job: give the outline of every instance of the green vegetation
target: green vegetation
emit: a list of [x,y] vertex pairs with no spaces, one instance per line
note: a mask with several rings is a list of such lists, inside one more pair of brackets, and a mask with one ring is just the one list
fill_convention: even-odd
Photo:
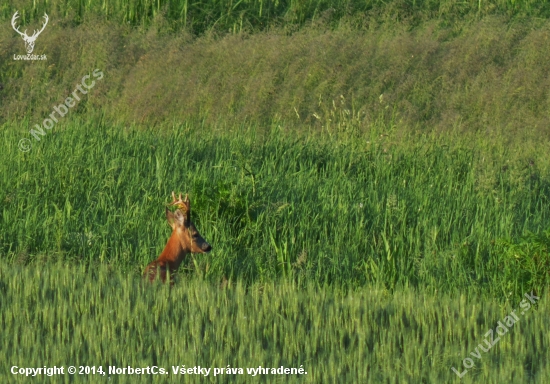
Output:
[[[550,76],[550,21],[547,1],[393,1],[289,2],[259,1],[189,3],[184,1],[52,1],[28,3],[15,0],[0,5],[0,18],[6,26],[17,9],[23,30],[39,25],[46,10],[51,22],[37,41],[34,54],[47,54],[46,61],[13,60],[25,52],[21,38],[8,28],[0,30],[0,264],[0,350],[2,383],[35,380],[9,374],[11,365],[29,367],[83,365],[133,367],[186,365],[208,367],[304,367],[309,375],[259,378],[223,376],[188,380],[206,382],[448,382],[458,379],[451,366],[462,373],[467,356],[476,363],[461,382],[548,382],[548,312],[550,197]],[[214,251],[188,258],[174,288],[142,285],[139,277],[144,266],[159,255],[170,233],[163,213],[171,191],[190,193],[195,223]],[[44,135],[31,134],[95,68],[105,76]],[[520,319],[481,360],[471,355],[494,327],[515,309]],[[521,313],[519,302],[532,290],[542,299],[527,312]],[[18,148],[21,138],[33,147],[28,153]],[[114,382],[136,381],[133,376],[116,376]],[[164,381],[181,381],[181,377],[167,375]],[[68,375],[53,381],[74,382]]]
[[[425,382],[442,383],[459,381],[451,366],[463,373],[462,359],[469,357],[476,363],[474,368],[466,372],[460,382],[469,383],[527,383],[546,383],[550,379],[547,322],[548,304],[546,298],[541,298],[537,309],[531,308],[521,315],[520,301],[525,297],[511,296],[505,307],[475,297],[436,295],[410,290],[393,294],[371,287],[346,294],[313,286],[299,287],[289,282],[245,287],[241,284],[222,290],[196,278],[191,278],[171,289],[165,286],[144,286],[136,276],[103,266],[93,270],[87,270],[80,265],[48,263],[41,268],[13,267],[1,263],[0,268],[3,283],[0,287],[0,323],[5,331],[0,334],[0,370],[9,383],[47,382],[44,377],[30,378],[8,374],[12,365],[34,367],[80,365],[101,365],[106,373],[109,366],[138,368],[156,365],[171,373],[162,377],[152,376],[153,382],[233,383],[270,382],[308,383],[333,382]],[[243,368],[243,374],[208,377],[172,375],[172,366]],[[519,319],[487,353],[478,347],[491,338],[484,336],[514,310]],[[298,367],[302,365],[308,375],[261,375],[254,378],[246,374],[246,368],[271,367]],[[136,382],[136,375],[109,375],[117,383]],[[81,375],[76,382],[105,382],[107,377]],[[74,382],[71,375],[53,377],[52,382]],[[137,381],[151,381],[147,374]],[[471,356],[477,349],[481,359]]]
[[509,239],[499,239],[495,254],[496,253],[502,256],[498,263],[501,263],[502,274],[509,276],[513,276],[519,280],[526,282],[528,286],[547,285],[547,277],[550,272],[550,254],[549,250],[550,244],[550,229],[539,233],[528,232],[517,241],[513,241]]
[[[483,137],[453,136],[399,136],[381,126],[359,136],[352,122],[343,117],[338,126],[294,137],[277,125],[266,131],[251,127],[210,127],[196,122],[167,129],[126,129],[98,118],[57,125],[39,141],[14,125],[4,126],[1,140],[7,144],[1,156],[0,201],[4,201],[0,231],[0,250],[10,259],[63,258],[115,264],[119,268],[132,268],[136,272],[160,253],[170,232],[162,211],[172,190],[190,192],[195,220],[202,235],[214,245],[213,257],[198,255],[193,266],[208,277],[267,282],[284,276],[300,280],[352,288],[373,282],[392,290],[398,285],[422,286],[445,291],[459,290],[500,295],[511,290],[517,294],[547,285],[546,262],[525,270],[538,276],[500,272],[514,260],[495,250],[493,244],[499,238],[521,236],[526,230],[539,231],[547,226],[550,208],[547,203],[548,183],[549,155],[539,155],[534,165],[527,160],[535,153],[548,154],[546,146],[534,143],[532,149],[491,148]],[[33,149],[25,154],[15,145],[22,136],[32,140]],[[518,271],[515,263],[508,266]]]
[[50,25],[37,41],[35,53],[46,53],[49,60],[31,63],[13,59],[13,55],[25,53],[22,39],[12,30],[0,36],[0,46],[10,47],[0,51],[0,122],[27,120],[31,126],[40,122],[73,91],[84,75],[98,68],[106,75],[70,114],[102,111],[108,119],[126,125],[136,123],[144,127],[200,120],[212,125],[246,125],[252,123],[268,127],[275,120],[298,131],[314,127],[318,129],[332,121],[336,121],[345,110],[361,131],[368,131],[373,124],[393,125],[405,132],[420,130],[483,132],[493,136],[501,136],[516,144],[527,137],[538,140],[549,133],[550,62],[546,54],[550,49],[550,21],[534,19],[509,23],[504,17],[489,17],[478,21],[461,21],[444,28],[431,20],[412,30],[398,23],[390,22],[377,28],[358,30],[346,26],[329,33],[322,26],[310,27],[289,35],[282,30],[253,34],[193,37],[185,33],[171,34],[161,28],[137,29],[101,21],[91,21],[77,27]]
[[550,17],[550,7],[547,2],[534,0],[467,0],[458,2],[453,0],[308,0],[304,1],[274,0],[213,0],[193,2],[186,0],[127,0],[123,1],[81,0],[63,0],[37,1],[30,3],[19,0],[9,0],[0,6],[0,20],[10,20],[15,9],[20,9],[23,22],[38,21],[46,11],[54,19],[63,19],[72,23],[80,23],[88,18],[98,17],[107,18],[117,23],[148,27],[162,19],[173,30],[186,29],[197,34],[208,32],[255,32],[283,25],[287,28],[294,30],[306,24],[320,20],[334,27],[338,27],[343,22],[350,22],[357,26],[364,26],[374,22],[398,21],[415,25],[430,19],[438,19],[445,22],[450,22],[465,18],[478,18],[489,15],[504,15],[508,17]]

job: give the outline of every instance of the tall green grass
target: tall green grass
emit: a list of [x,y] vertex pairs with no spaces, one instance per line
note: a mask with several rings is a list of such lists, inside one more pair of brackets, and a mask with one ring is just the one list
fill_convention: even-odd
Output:
[[[6,146],[0,157],[0,201],[2,205],[0,228],[0,257],[13,261],[30,262],[39,259],[74,259],[88,264],[107,263],[137,273],[160,253],[170,233],[163,211],[172,190],[190,194],[195,221],[201,234],[213,245],[213,253],[190,259],[188,268],[210,279],[230,278],[252,282],[265,282],[287,277],[303,282],[349,287],[376,284],[393,290],[397,286],[423,286],[442,291],[462,290],[497,295],[543,288],[549,281],[543,265],[525,274],[502,273],[502,268],[516,267],[515,261],[494,244],[501,238],[517,238],[529,230],[535,232],[548,228],[550,215],[547,153],[543,142],[535,145],[531,151],[500,145],[479,135],[407,135],[384,125],[374,125],[368,134],[360,134],[349,119],[325,127],[319,132],[297,134],[276,123],[268,130],[253,126],[208,126],[199,122],[148,130],[133,129],[106,122],[100,117],[90,117],[86,120],[72,119],[59,123],[38,142],[24,129],[12,123],[2,126],[1,137]],[[21,138],[31,138],[33,147],[27,154],[16,147]],[[535,162],[527,157],[538,152]]]
[[470,0],[458,2],[450,0],[428,0],[424,1],[406,0],[383,1],[379,0],[319,0],[315,1],[243,0],[214,0],[194,2],[186,0],[123,0],[109,1],[87,0],[63,0],[41,1],[29,3],[18,0],[10,0],[0,5],[0,20],[9,20],[17,9],[21,15],[21,22],[26,23],[40,19],[45,11],[53,18],[79,23],[88,17],[104,17],[119,23],[148,27],[160,18],[164,19],[170,28],[176,30],[184,28],[199,34],[212,31],[231,32],[256,31],[283,24],[291,30],[319,19],[331,22],[334,26],[350,20],[357,25],[363,26],[370,23],[392,20],[413,23],[434,19],[449,21],[466,17],[480,17],[492,14],[499,14],[509,16],[527,16],[547,18],[550,14],[550,8],[546,2],[533,0],[520,1],[508,0]]
[[[77,382],[183,382],[248,383],[252,382],[327,383],[337,382],[356,383],[451,382],[460,380],[450,367],[464,373],[463,359],[471,357],[475,365],[460,381],[466,383],[488,382],[547,383],[550,377],[548,368],[550,340],[547,330],[548,301],[546,296],[540,298],[537,306],[521,313],[522,294],[510,296],[504,306],[476,297],[437,295],[415,290],[397,291],[391,295],[386,291],[368,287],[345,294],[336,290],[309,285],[300,287],[288,281],[244,287],[241,283],[221,289],[197,278],[191,278],[173,288],[145,285],[134,275],[104,266],[94,269],[71,263],[64,264],[50,263],[32,267],[10,266],[0,262],[0,327],[0,376],[3,382],[26,383],[33,381],[62,383]],[[101,366],[106,375],[76,375],[27,377],[9,374],[13,365],[20,367],[85,366]],[[198,367],[243,368],[243,374],[215,376],[173,375],[172,366]],[[485,335],[514,310],[519,319],[487,353],[477,346],[490,339]],[[108,375],[109,366],[141,368],[156,366],[166,369],[169,375]],[[307,375],[247,375],[246,368],[268,367],[303,367]],[[472,356],[478,348],[480,359]]]

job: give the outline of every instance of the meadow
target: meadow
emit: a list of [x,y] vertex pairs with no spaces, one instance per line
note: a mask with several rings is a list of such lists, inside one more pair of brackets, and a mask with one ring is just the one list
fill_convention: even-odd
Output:
[[[1,316],[0,356],[3,381],[12,383],[43,382],[204,382],[227,383],[272,382],[308,383],[331,382],[452,382],[477,383],[482,380],[489,383],[520,382],[543,383],[549,379],[548,361],[547,302],[542,296],[536,309],[532,308],[521,314],[520,299],[515,297],[505,306],[474,296],[433,294],[413,289],[402,290],[392,293],[371,287],[344,294],[327,287],[320,289],[312,283],[302,287],[288,281],[244,286],[241,282],[223,290],[195,277],[173,287],[144,285],[136,275],[105,266],[89,269],[80,264],[52,263],[41,268],[2,265]],[[9,373],[12,365],[20,367],[101,366],[105,374],[26,377]],[[109,367],[128,368],[163,367],[168,375],[138,375],[109,374]],[[253,377],[245,368],[271,367],[304,368],[306,375],[259,374]],[[486,334],[514,310],[520,320],[499,337],[495,329],[493,338]],[[172,367],[224,368],[223,374],[173,374]],[[474,368],[465,372],[462,360],[471,357]],[[228,368],[242,368],[242,373],[226,373]],[[451,367],[463,375],[461,380]],[[489,349],[486,342],[496,343]]]
[[[15,8],[20,9],[22,24],[40,25],[43,12],[48,10],[51,22],[37,41],[36,53],[48,53],[47,61],[27,62],[11,58],[24,52],[23,42],[10,28],[0,30],[0,329],[0,376],[3,382],[130,382],[138,376],[110,373],[109,367],[163,367],[169,374],[139,376],[141,382],[435,382],[546,383],[549,377],[547,302],[550,265],[550,142],[548,132],[550,26],[543,2],[407,2],[223,3],[52,1],[31,6],[14,1],[0,6],[0,20],[9,23]],[[172,191],[190,193],[193,220],[202,236],[214,247],[211,253],[191,256],[180,269],[174,288],[141,282],[142,269],[160,254],[171,232],[163,212]],[[105,373],[32,378],[9,373],[12,367],[100,366]],[[43,121],[69,96],[83,77],[99,69],[105,75],[49,129]],[[303,368],[308,374],[247,374],[247,368]],[[208,377],[175,374],[183,366],[213,368]],[[490,329],[501,338],[487,349]]]
[[[480,379],[545,382],[548,338],[545,328],[549,239],[542,229],[548,216],[546,178],[519,153],[502,146],[493,156],[509,159],[507,169],[481,167],[490,161],[480,154],[495,148],[467,147],[463,133],[440,143],[441,135],[397,138],[374,130],[358,138],[353,130],[290,135],[277,126],[266,132],[247,127],[210,129],[197,123],[156,130],[129,129],[97,118],[57,126],[25,153],[16,146],[22,130],[4,125],[2,172],[2,266],[0,270],[3,362],[20,366],[84,364],[123,367],[171,366],[234,367],[304,367],[309,375],[281,377],[217,376],[193,381],[234,382],[266,381],[347,382],[449,381],[457,377],[451,366],[463,373],[462,361],[531,290],[542,298],[501,341],[462,380],[470,383]],[[159,254],[170,232],[162,212],[172,189],[189,191],[192,200],[193,218],[202,235],[215,247],[210,254],[190,257],[175,288],[142,286],[140,279],[142,268]],[[25,382],[28,378],[9,375],[9,382]],[[111,375],[118,383],[136,378]],[[171,374],[162,380],[182,380]],[[99,375],[86,380],[100,382]]]

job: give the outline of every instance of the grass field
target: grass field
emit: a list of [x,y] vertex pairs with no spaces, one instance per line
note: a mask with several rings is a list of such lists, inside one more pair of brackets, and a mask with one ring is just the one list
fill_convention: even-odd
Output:
[[[548,285],[550,277],[550,129],[550,84],[548,4],[534,1],[348,1],[333,2],[211,1],[200,3],[165,1],[58,1],[25,3],[16,0],[0,5],[0,19],[7,25],[17,9],[23,30],[38,26],[46,10],[51,22],[37,41],[34,53],[47,55],[47,61],[14,60],[25,51],[22,38],[9,28],[0,29],[0,254],[0,382],[174,382],[439,383],[444,382],[545,383],[549,380]],[[212,252],[187,258],[174,287],[142,284],[142,268],[159,255],[171,233],[164,212],[172,191],[190,193],[193,220],[204,238],[213,246]],[[71,365],[94,367],[96,374],[29,377],[11,370]],[[86,76],[94,74],[95,86],[61,117],[51,118]],[[167,374],[127,375],[111,369],[154,367],[166,369]],[[246,372],[260,367],[303,370],[300,374]],[[183,368],[211,368],[207,377],[182,375]]]
[[37,1],[30,3],[19,0],[9,0],[0,7],[0,18],[10,19],[15,9],[19,9],[23,22],[36,21],[42,17],[44,12],[57,19],[69,19],[72,24],[96,17],[107,18],[118,24],[126,24],[134,26],[150,27],[162,20],[167,27],[174,31],[185,29],[197,34],[210,33],[227,33],[256,32],[282,26],[290,31],[294,31],[309,23],[324,22],[336,29],[343,23],[350,23],[357,27],[363,27],[373,23],[395,21],[416,25],[431,19],[438,19],[445,23],[453,22],[465,18],[479,18],[489,15],[503,15],[510,18],[539,17],[549,17],[550,7],[547,2],[534,0],[517,1],[513,0],[469,0],[458,2],[451,0],[389,0],[327,0],[305,1],[251,0],[240,1],[230,0],[211,0],[199,2],[191,2],[187,0],[129,0],[125,1],[73,0],[63,0]]
[[[262,131],[253,127],[218,128],[191,124],[160,130],[129,129],[92,118],[56,126],[38,141],[15,125],[2,127],[3,142],[8,143],[2,159],[2,219],[0,236],[4,261],[0,270],[3,337],[3,361],[24,366],[83,364],[124,367],[171,366],[243,368],[243,375],[196,378],[191,381],[240,382],[260,381],[355,382],[449,381],[459,377],[450,368],[463,372],[462,362],[513,309],[518,309],[524,293],[534,290],[543,300],[528,314],[461,379],[467,382],[488,381],[544,382],[548,377],[545,291],[548,283],[548,236],[542,232],[548,216],[546,174],[546,156],[537,156],[537,168],[524,159],[529,152],[485,146],[482,136],[468,144],[463,134],[441,140],[441,135],[398,138],[375,130],[358,138],[353,130],[290,135],[281,126]],[[159,254],[170,232],[163,213],[171,188],[190,192],[194,219],[202,235],[215,247],[211,254],[191,257],[175,289],[143,287],[138,279],[143,267]],[[244,368],[304,366],[308,376],[250,378]],[[33,140],[30,152],[21,152],[15,143],[26,135]],[[153,380],[177,380],[172,373]],[[10,376],[10,380],[27,381],[23,376]],[[116,381],[132,380],[122,374]],[[521,237],[529,229],[536,234]]]
[[[0,242],[4,256],[13,261],[68,259],[112,264],[136,272],[161,252],[169,233],[163,211],[172,190],[190,192],[195,221],[202,235],[215,246],[212,257],[198,256],[191,265],[207,277],[266,282],[281,277],[352,288],[375,283],[392,290],[399,285],[427,286],[440,291],[461,290],[495,295],[543,288],[547,283],[548,254],[531,249],[511,250],[523,234],[545,230],[549,215],[547,173],[549,156],[539,156],[532,165],[527,147],[491,149],[483,138],[471,139],[464,135],[400,137],[375,130],[358,138],[350,124],[347,131],[288,135],[281,126],[263,131],[255,127],[215,128],[192,123],[165,130],[128,129],[93,119],[58,125],[39,140],[16,126],[5,126],[2,131],[6,146],[1,159],[3,209]],[[34,148],[22,153],[16,144],[21,137],[29,138]],[[535,242],[543,249],[549,244],[545,236]],[[526,260],[538,253],[539,263],[533,266]],[[547,154],[543,146],[534,144],[532,150]]]
[[[537,305],[522,312],[521,296],[512,296],[503,306],[474,296],[434,294],[410,289],[391,294],[386,290],[368,287],[345,293],[312,285],[301,286],[288,282],[256,284],[246,287],[238,283],[224,290],[193,276],[172,289],[160,286],[144,286],[137,276],[104,266],[89,270],[80,265],[48,263],[39,268],[9,266],[2,262],[0,269],[2,280],[0,302],[2,309],[0,320],[4,330],[0,337],[0,351],[3,381],[17,383],[36,381],[48,382],[44,376],[33,378],[9,374],[12,364],[20,367],[101,366],[105,374],[53,376],[51,382],[204,382],[227,383],[256,382],[350,383],[369,382],[432,382],[545,383],[549,380],[547,316],[549,308],[544,296]],[[169,374],[140,376],[109,373],[109,367],[128,368],[163,367]],[[246,369],[264,367],[304,368],[306,375],[259,374],[253,377]],[[176,366],[212,368],[208,376],[172,374]],[[496,328],[514,310],[519,320],[505,331]],[[474,368],[465,371],[462,360],[471,358]],[[242,373],[226,373],[228,368],[242,368]],[[214,368],[223,368],[223,374],[214,375]],[[489,349],[486,344],[492,341],[496,344]],[[461,381],[451,367],[463,376]],[[494,336],[487,334],[492,328]]]

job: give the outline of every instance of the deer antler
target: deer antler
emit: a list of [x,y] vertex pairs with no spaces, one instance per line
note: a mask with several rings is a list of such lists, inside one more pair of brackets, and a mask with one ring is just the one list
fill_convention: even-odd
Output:
[[42,28],[38,32],[35,30],[32,37],[36,37],[41,34],[41,33],[45,28],[48,23],[49,19],[48,15],[45,13],[43,17],[45,18],[45,23],[44,23]]
[[21,35],[25,43],[26,48],[28,53],[32,53],[36,39],[45,28],[48,23],[49,19],[48,15],[45,13],[43,17],[45,18],[45,22],[42,27],[39,31],[34,30],[33,36],[29,36],[26,34],[26,30],[23,32],[19,31],[18,27],[16,25],[16,21],[18,17],[18,10],[12,17],[11,23],[14,30]]
[[15,24],[17,18],[19,18],[18,13],[18,11],[16,11],[16,12],[13,16],[11,22],[11,24],[14,30],[20,34],[20,35],[24,37],[28,37],[26,34],[26,29],[25,32],[20,32],[18,28]]
[[178,199],[177,200],[175,194],[172,190],[172,195],[173,201],[168,205],[173,205],[179,207],[177,208],[183,209],[187,211],[189,206],[189,201],[188,194],[185,195],[185,199],[183,201],[181,192]]

